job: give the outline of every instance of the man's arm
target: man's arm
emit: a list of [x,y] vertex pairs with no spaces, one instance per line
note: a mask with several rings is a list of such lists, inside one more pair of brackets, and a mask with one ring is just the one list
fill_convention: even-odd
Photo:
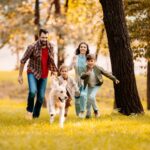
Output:
[[20,66],[19,70],[18,81],[20,84],[23,84],[23,78],[22,74],[24,69],[24,66],[26,62],[29,58],[31,55],[33,51],[33,45],[29,45],[27,48],[27,49],[24,54],[20,62]]
[[23,78],[22,74],[24,69],[24,64],[22,63],[20,63],[19,74],[18,78],[18,82],[21,84],[23,84]]

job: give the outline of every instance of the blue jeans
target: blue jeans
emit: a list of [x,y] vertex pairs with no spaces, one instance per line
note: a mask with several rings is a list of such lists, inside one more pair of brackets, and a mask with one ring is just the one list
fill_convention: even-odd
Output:
[[90,116],[91,114],[91,106],[92,106],[94,111],[98,111],[98,109],[96,101],[96,95],[100,86],[96,86],[94,87],[88,87],[88,91],[87,94],[88,92],[87,99],[87,115]]
[[[34,74],[30,73],[28,73],[27,78],[28,76],[28,81],[29,91],[27,103],[27,111],[32,112],[33,112],[33,117],[39,117],[41,108],[45,94],[46,87],[47,83],[47,78],[43,79],[42,78],[38,80],[35,78]],[[37,96],[37,99],[35,105],[34,107],[34,100],[35,96]]]
[[75,105],[76,115],[79,115],[80,112],[84,112],[85,110],[87,99],[87,87],[85,90],[82,85],[80,88],[80,97],[79,98],[75,98]]

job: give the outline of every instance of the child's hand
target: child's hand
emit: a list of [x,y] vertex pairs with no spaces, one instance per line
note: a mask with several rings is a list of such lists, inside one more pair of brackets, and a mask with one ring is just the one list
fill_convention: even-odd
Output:
[[76,56],[74,56],[73,59],[73,64],[76,64]]
[[91,70],[89,70],[85,73],[88,75],[92,74],[91,73]]
[[120,81],[116,79],[115,82],[117,84],[121,83],[120,82]]
[[80,91],[75,91],[75,97],[80,97]]

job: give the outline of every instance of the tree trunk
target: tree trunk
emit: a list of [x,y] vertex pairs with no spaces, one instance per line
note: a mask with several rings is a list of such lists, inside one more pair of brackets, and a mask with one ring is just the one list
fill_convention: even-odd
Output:
[[54,0],[55,10],[55,14],[56,14],[60,15],[61,13],[60,0]]
[[141,113],[144,111],[138,94],[135,78],[132,51],[130,45],[128,33],[125,18],[122,0],[99,0],[102,5],[104,16],[104,22],[107,34],[108,40],[109,49],[113,74],[120,80],[120,83],[117,85],[114,84],[115,94],[115,100],[116,106],[119,112],[126,115]]
[[66,0],[65,3],[65,12],[69,11],[68,10],[68,8],[69,0]]
[[36,28],[35,39],[36,41],[38,39],[38,35],[40,27],[40,11],[39,4],[39,0],[36,0],[35,3],[35,12],[34,16],[35,14],[34,23]]
[[64,18],[65,19],[65,17],[63,17],[63,13],[62,15],[61,12],[60,0],[56,0],[54,1],[55,9],[56,19],[60,19],[61,21],[57,24],[56,29],[56,30],[58,37],[57,43],[58,45],[58,69],[64,62],[64,49],[65,45],[64,42],[64,31],[63,27],[65,22]]
[[63,41],[61,44],[61,40],[63,40],[63,32],[62,34],[63,30],[62,32],[60,28],[60,32],[58,28],[57,33],[59,37],[58,42],[58,69],[64,62],[64,56],[65,58],[64,54],[65,56],[64,51],[65,45]]
[[148,61],[147,70],[147,109],[150,110],[150,61]]

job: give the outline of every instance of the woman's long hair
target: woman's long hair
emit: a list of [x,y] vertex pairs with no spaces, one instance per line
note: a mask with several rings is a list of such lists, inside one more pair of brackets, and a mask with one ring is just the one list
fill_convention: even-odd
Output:
[[88,44],[85,42],[81,42],[75,52],[76,55],[79,55],[80,53],[80,46],[83,44],[85,44],[87,47],[86,55],[89,54],[90,51],[89,48]]

